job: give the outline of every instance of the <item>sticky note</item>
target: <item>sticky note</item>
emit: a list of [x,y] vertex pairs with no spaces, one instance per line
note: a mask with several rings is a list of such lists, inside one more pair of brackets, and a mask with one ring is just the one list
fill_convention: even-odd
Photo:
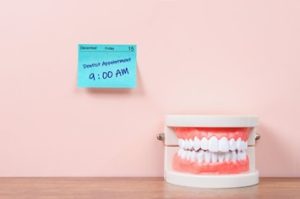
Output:
[[116,45],[94,44],[78,44],[78,79],[77,83],[78,87],[83,88],[132,88],[136,87],[136,45]]

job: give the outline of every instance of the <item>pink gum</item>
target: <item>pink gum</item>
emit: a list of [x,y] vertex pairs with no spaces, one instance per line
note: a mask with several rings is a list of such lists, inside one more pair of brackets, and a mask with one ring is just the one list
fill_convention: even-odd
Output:
[[174,128],[177,138],[186,139],[194,139],[194,137],[199,137],[197,138],[202,139],[204,137],[209,138],[213,136],[215,136],[219,139],[223,137],[225,137],[229,139],[234,138],[236,141],[239,137],[240,138],[245,141],[247,141],[249,136],[249,133],[250,129],[248,128],[202,128],[182,127],[176,127],[178,128]]

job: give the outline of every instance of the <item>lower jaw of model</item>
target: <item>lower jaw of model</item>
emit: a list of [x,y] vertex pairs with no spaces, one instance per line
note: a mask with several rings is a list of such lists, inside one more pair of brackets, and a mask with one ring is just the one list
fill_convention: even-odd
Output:
[[249,160],[247,154],[247,142],[249,129],[245,128],[176,128],[175,130],[178,141],[179,149],[173,158],[173,169],[177,171],[196,174],[236,174],[246,172],[249,170]]

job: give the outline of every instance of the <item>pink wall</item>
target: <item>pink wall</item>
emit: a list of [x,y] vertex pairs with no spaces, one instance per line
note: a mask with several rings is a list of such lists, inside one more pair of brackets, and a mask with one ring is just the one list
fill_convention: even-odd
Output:
[[[257,148],[257,165],[263,176],[300,176],[300,104],[300,68],[300,2],[295,0],[211,1],[147,0],[125,1],[50,1],[4,1],[0,3],[1,45],[0,100],[0,176],[161,176],[163,172],[163,147],[155,139],[155,134],[162,130],[163,116],[168,113],[233,114],[254,114],[260,117],[260,131],[262,138]],[[138,47],[138,88],[134,90],[89,90],[76,88],[77,50],[77,43],[136,43]]]

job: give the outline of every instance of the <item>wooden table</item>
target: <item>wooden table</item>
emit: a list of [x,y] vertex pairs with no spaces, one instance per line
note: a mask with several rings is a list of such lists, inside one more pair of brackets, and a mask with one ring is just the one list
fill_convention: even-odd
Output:
[[180,199],[185,198],[199,198],[212,199],[216,198],[241,199],[269,198],[274,199],[300,199],[300,178],[262,178],[259,185],[255,186],[241,188],[227,189],[201,189],[184,187],[172,185],[164,182],[162,178],[0,178],[0,199],[13,198],[24,198],[41,199],[45,198],[49,199],[60,198],[66,199],[73,198],[103,198],[107,199],[114,198],[130,199],[135,198],[141,199],[146,198],[176,198]]

